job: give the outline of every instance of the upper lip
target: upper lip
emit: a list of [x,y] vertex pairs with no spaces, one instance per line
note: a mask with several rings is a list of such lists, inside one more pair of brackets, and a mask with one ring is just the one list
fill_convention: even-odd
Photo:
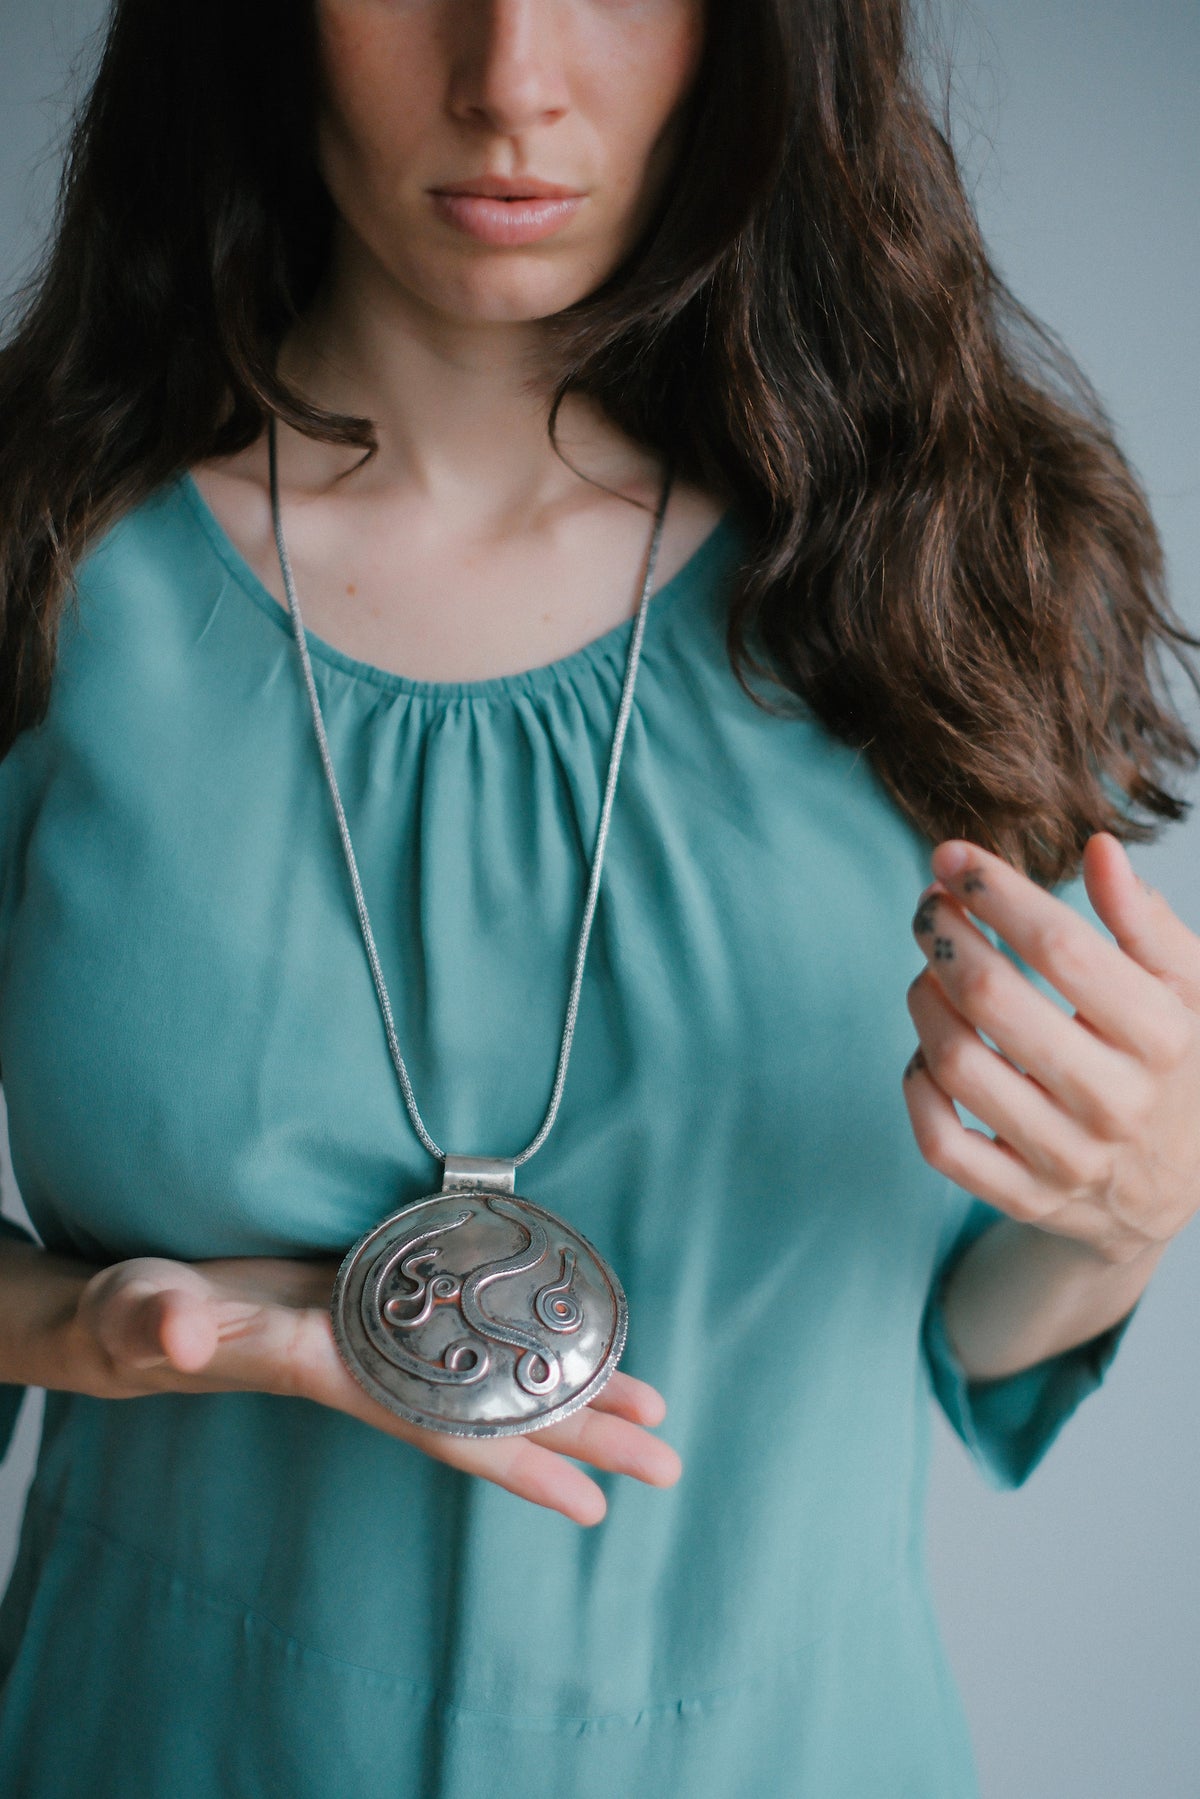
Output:
[[459,181],[440,183],[430,191],[437,193],[502,198],[555,198],[580,197],[582,191],[531,177],[506,177],[483,175]]

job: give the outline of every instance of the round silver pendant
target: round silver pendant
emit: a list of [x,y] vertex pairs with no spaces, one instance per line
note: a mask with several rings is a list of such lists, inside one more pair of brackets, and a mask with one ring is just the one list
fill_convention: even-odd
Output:
[[590,1402],[608,1382],[623,1350],[627,1327],[626,1298],[614,1272],[595,1248],[562,1220],[515,1193],[470,1187],[430,1195],[389,1216],[353,1244],[338,1270],[330,1306],[337,1349],[353,1375],[375,1400],[412,1423],[462,1436],[483,1437],[519,1434],[548,1425]]

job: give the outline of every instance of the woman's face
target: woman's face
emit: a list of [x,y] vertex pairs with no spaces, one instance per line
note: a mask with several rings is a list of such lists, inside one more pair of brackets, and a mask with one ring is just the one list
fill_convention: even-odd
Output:
[[[551,315],[593,291],[622,260],[651,214],[674,165],[682,108],[694,81],[702,45],[704,0],[316,0],[324,91],[318,138],[320,167],[356,252],[425,308],[462,321],[523,321]],[[568,199],[451,198],[439,192],[449,186],[472,188],[484,177],[497,178],[519,194],[538,182],[571,191]]]

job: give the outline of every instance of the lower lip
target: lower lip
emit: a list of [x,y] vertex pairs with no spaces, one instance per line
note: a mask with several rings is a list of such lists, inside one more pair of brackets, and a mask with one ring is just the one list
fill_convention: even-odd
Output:
[[563,228],[577,214],[585,196],[518,199],[510,201],[469,194],[450,194],[433,191],[431,197],[435,210],[440,217],[476,240],[498,246],[512,246],[538,241]]

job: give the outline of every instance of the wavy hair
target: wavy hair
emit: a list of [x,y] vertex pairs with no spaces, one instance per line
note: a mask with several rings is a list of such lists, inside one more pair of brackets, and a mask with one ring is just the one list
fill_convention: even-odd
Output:
[[[680,473],[732,496],[749,543],[730,601],[727,651],[738,678],[760,706],[807,709],[836,737],[862,750],[903,812],[929,838],[970,835],[1046,883],[1071,875],[1093,830],[1144,841],[1187,806],[1163,784],[1168,767],[1195,767],[1199,752],[1170,703],[1160,657],[1169,648],[1200,692],[1186,649],[1200,647],[1171,608],[1150,509],[1094,393],[1056,340],[1012,297],[987,255],[946,128],[936,119],[920,75],[908,0],[709,0],[706,39],[676,176],[640,241],[600,289],[545,323],[554,424],[565,394],[587,392],[630,437],[671,457]],[[312,0],[115,0],[95,74],[73,123],[53,231],[0,354],[0,754],[47,713],[60,619],[85,548],[115,520],[189,465],[252,444],[272,413],[311,437],[374,449],[372,421],[318,410],[277,375],[278,344],[315,296],[328,260],[334,211],[313,152],[320,77]]]

